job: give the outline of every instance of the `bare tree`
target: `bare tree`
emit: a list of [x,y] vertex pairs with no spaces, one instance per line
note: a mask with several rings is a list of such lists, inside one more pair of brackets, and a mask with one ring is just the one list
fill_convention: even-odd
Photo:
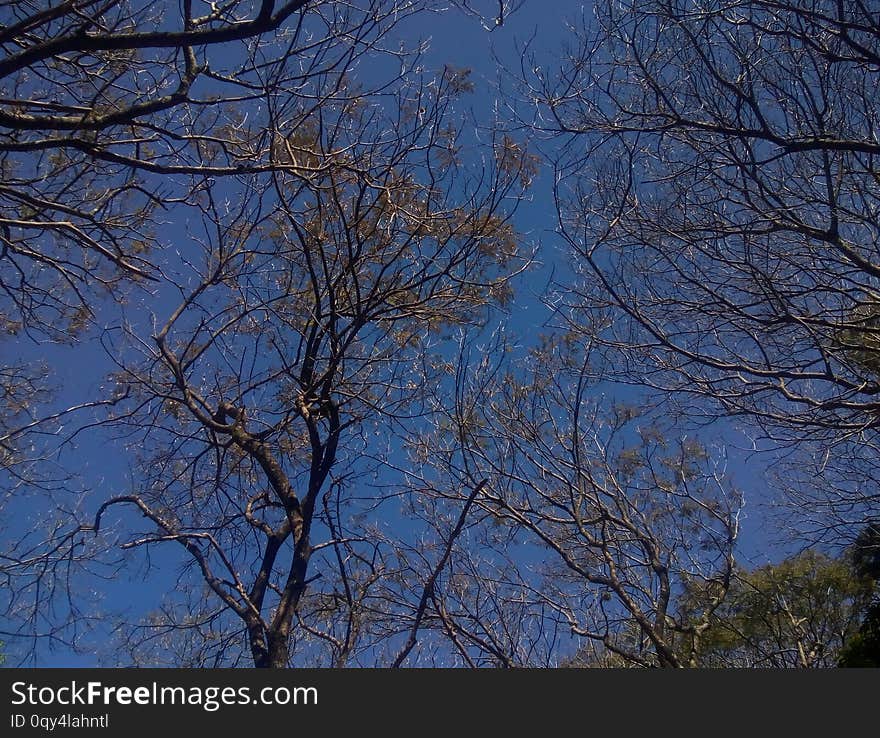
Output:
[[70,406],[59,406],[52,400],[56,389],[46,362],[25,362],[0,366],[0,526],[0,578],[2,582],[0,635],[16,643],[16,656],[39,647],[44,650],[72,648],[89,627],[92,611],[70,592],[70,584],[80,572],[87,571],[94,578],[111,577],[118,562],[112,557],[101,556],[106,552],[100,540],[84,540],[75,521],[85,515],[83,480],[77,470],[59,462],[58,448],[75,435],[66,426],[75,426],[93,413],[106,412],[121,396],[83,402]]
[[[290,225],[283,217],[300,218],[293,240],[315,230],[312,219],[339,210],[331,230],[357,251],[346,226],[377,229],[379,192],[402,192],[386,232],[394,237],[409,206],[437,210],[429,182],[397,183],[398,156],[411,161],[399,171],[404,179],[418,154],[392,138],[400,131],[426,155],[437,150],[454,159],[454,130],[428,132],[437,116],[418,109],[422,97],[439,99],[414,82],[406,101],[401,90],[419,59],[400,44],[394,29],[431,4],[373,0],[353,3],[321,2],[132,3],[125,0],[6,3],[1,11],[0,96],[0,319],[14,355],[28,338],[74,342],[115,321],[117,313],[105,309],[108,295],[124,310],[129,299],[136,315],[155,298],[167,300],[167,284],[179,283],[184,295],[192,292],[183,271],[198,263],[205,279],[231,267],[235,274],[249,258],[265,269],[261,287],[288,290],[286,311],[309,310],[309,300],[327,297],[310,291],[291,272],[288,283],[268,278],[269,252],[258,245],[250,257],[243,251],[274,229],[275,246],[288,268],[308,268],[277,243]],[[96,548],[82,548],[83,516],[90,510],[68,470],[56,466],[58,447],[70,442],[81,424],[100,423],[107,417],[94,411],[127,398],[126,388],[74,400],[49,392],[58,385],[47,367],[9,359],[3,362],[0,433],[5,512],[16,519],[3,552],[4,610],[11,639],[46,633],[53,610],[50,579],[63,600],[77,568],[97,558]],[[489,208],[485,214],[440,214],[432,223],[447,222],[447,242],[480,229],[483,246],[505,227]],[[459,278],[478,260],[471,254],[466,265],[448,263],[449,273],[425,273],[426,284],[400,282],[433,298],[432,284]],[[386,276],[372,259],[392,253],[352,256],[353,282]],[[203,255],[197,242],[181,243],[181,235],[189,228],[214,229]],[[373,320],[376,296],[371,291],[350,299],[373,301],[350,334],[355,335]],[[326,358],[329,336],[319,330],[311,359]],[[330,421],[329,405],[314,406],[314,426]],[[57,511],[34,519],[33,531],[21,525],[34,508]],[[201,306],[187,303],[186,317],[173,318],[175,332]],[[346,271],[341,256],[329,265],[335,279]],[[362,137],[355,125],[389,125]],[[164,347],[163,359],[172,371],[176,348]],[[251,274],[241,280],[242,294],[260,281]],[[461,284],[477,301],[483,284]],[[341,200],[360,196],[353,214]],[[228,407],[218,400],[212,422]],[[229,210],[230,201],[243,203],[237,215]],[[328,265],[315,263],[314,281]],[[386,94],[392,107],[377,113]],[[416,187],[429,194],[417,204]],[[300,437],[285,452],[304,446]],[[442,81],[445,96],[454,78]]]
[[710,416],[721,409],[744,418],[773,442],[816,440],[803,452],[823,469],[839,456],[842,468],[857,459],[854,479],[822,474],[812,489],[789,490],[820,502],[823,512],[811,526],[813,539],[851,538],[854,520],[876,515],[878,392],[877,354],[878,258],[877,97],[880,42],[875,10],[865,3],[710,0],[703,2],[667,0],[647,3],[597,3],[595,17],[584,17],[571,51],[556,68],[533,60],[524,73],[531,102],[539,106],[537,125],[563,146],[556,160],[560,231],[580,263],[576,290],[562,286],[558,306],[575,327],[607,310],[607,322],[595,336],[613,350],[609,365],[619,377],[669,392]]
[[[513,347],[487,341],[473,367],[463,360],[458,373],[457,401],[433,435],[412,444],[418,459],[432,472],[413,479],[413,489],[427,499],[446,500],[462,497],[459,491],[485,479],[470,526],[470,544],[459,544],[458,562],[438,592],[433,616],[435,624],[476,662],[486,658],[507,666],[559,663],[573,651],[615,654],[623,664],[673,666],[697,665],[699,642],[730,585],[741,499],[724,478],[719,457],[713,458],[697,438],[676,438],[650,408],[605,402],[598,377],[592,374],[590,345],[555,338],[517,366],[503,359]],[[700,580],[712,594],[701,609],[681,619],[676,602],[690,580]]]
[[[284,151],[295,172],[275,172],[270,180],[253,179],[233,203],[208,190],[202,204],[205,228],[197,260],[183,260],[176,283],[180,302],[147,338],[135,324],[107,337],[120,361],[116,380],[130,392],[134,403],[112,421],[143,454],[134,490],[108,499],[97,512],[97,529],[113,508],[130,507],[146,525],[129,524],[122,547],[141,548],[177,545],[217,606],[239,623],[255,666],[283,667],[292,662],[292,646],[302,640],[326,645],[337,665],[348,659],[360,630],[355,611],[384,566],[368,526],[380,523],[381,487],[371,492],[369,477],[401,442],[393,439],[427,412],[423,397],[439,372],[433,344],[444,329],[481,321],[488,307],[508,301],[510,277],[527,263],[508,218],[531,175],[531,159],[510,137],[499,137],[476,168],[459,164],[456,151],[463,142],[451,109],[456,99],[471,88],[466,73],[448,68],[433,78],[400,78],[394,95],[364,99],[340,84],[338,100],[327,100],[285,141]],[[347,614],[346,635],[324,627],[322,613],[337,607]],[[126,345],[140,346],[142,361],[132,361]],[[186,576],[179,585],[186,591],[194,579]]]
[[283,157],[284,142],[333,89],[336,81],[416,7],[385,0],[358,4],[296,1],[145,3],[67,0],[61,3],[20,3],[4,5],[0,74],[4,86],[0,106],[0,152],[4,182],[0,191],[0,280],[8,321],[59,335],[79,326],[89,317],[95,298],[118,287],[119,279],[151,280],[158,277],[156,255],[165,246],[158,234],[165,213],[177,203],[190,203],[217,179],[292,167]]

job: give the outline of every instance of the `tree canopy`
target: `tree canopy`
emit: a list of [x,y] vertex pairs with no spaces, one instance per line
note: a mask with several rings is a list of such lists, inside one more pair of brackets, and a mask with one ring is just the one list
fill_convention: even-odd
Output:
[[[39,0],[0,7],[0,513],[1,636],[10,663],[45,663],[56,653],[85,655],[108,664],[193,666],[456,666],[821,667],[877,665],[880,646],[877,537],[880,310],[878,87],[880,44],[876,11],[862,2],[739,0],[597,1],[564,27],[529,34],[535,3],[407,0],[176,2]],[[483,47],[475,68],[429,35],[449,20]],[[772,511],[780,531],[770,536],[754,522]]]

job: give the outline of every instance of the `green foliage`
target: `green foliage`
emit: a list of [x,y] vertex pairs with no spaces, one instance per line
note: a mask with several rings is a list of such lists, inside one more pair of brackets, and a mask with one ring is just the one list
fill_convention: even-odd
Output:
[[[872,599],[874,588],[874,581],[855,572],[847,558],[833,559],[823,554],[808,550],[778,563],[738,574],[723,601],[713,615],[709,628],[695,644],[698,664],[706,666],[767,667],[828,667],[837,665],[839,658],[859,632],[859,624]],[[686,617],[697,609],[708,593],[704,587],[692,587],[682,600],[682,612]]]
[[[840,656],[839,667],[880,667],[880,604],[875,593],[873,602],[867,610],[859,630],[845,645]],[[859,576],[877,583],[880,579],[880,524],[875,520],[866,525],[857,538],[849,553],[850,564],[854,572]]]
[[857,633],[847,642],[842,650],[838,664],[841,667],[880,667],[880,602],[870,607],[864,620]]

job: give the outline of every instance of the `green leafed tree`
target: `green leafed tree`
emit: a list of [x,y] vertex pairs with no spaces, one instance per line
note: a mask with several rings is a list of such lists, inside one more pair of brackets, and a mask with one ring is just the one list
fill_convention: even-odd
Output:
[[[865,613],[858,631],[845,645],[840,655],[839,665],[843,667],[880,667],[880,599],[875,591],[874,598]],[[865,526],[849,552],[852,569],[857,575],[880,583],[880,526],[876,521]]]
[[[711,667],[751,667],[806,668],[833,667],[849,652],[855,660],[861,625],[875,597],[875,582],[855,571],[846,557],[832,558],[820,553],[806,551],[775,564],[769,564],[750,571],[742,570],[733,578],[727,597],[714,613],[709,627],[694,646],[700,665]],[[691,584],[680,600],[680,611],[685,614],[696,607],[709,592],[702,586]]]

